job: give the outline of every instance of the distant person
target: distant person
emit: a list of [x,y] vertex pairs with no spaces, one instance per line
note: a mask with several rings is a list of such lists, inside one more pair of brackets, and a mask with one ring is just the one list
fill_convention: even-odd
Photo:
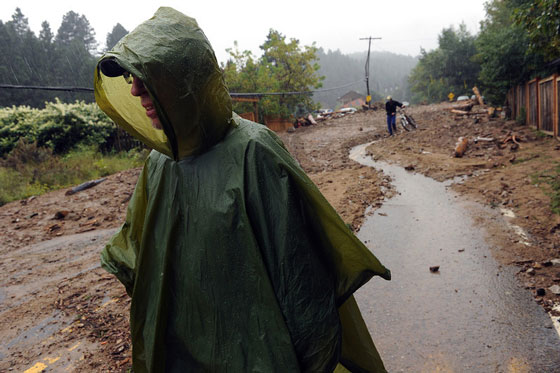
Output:
[[389,280],[391,274],[354,235],[287,151],[277,136],[262,125],[243,119],[232,112],[231,99],[212,48],[195,20],[167,7],[161,7],[153,17],[140,25],[100,58],[95,74],[95,94],[98,105],[119,125],[153,149],[146,161],[129,204],[125,223],[102,251],[101,266],[121,280],[131,298],[130,321],[134,372],[327,372],[348,370],[352,372],[386,372],[352,294],[375,274]]
[[386,112],[387,116],[387,123],[389,135],[392,136],[394,131],[396,134],[396,108],[401,106],[402,108],[403,104],[397,101],[393,100],[391,96],[387,96],[387,101],[385,105]]

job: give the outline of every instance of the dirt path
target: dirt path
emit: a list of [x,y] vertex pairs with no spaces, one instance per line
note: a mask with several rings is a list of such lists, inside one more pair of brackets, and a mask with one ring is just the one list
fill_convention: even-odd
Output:
[[[528,180],[538,171],[550,169],[558,158],[558,146],[554,140],[540,137],[529,129],[496,120],[455,119],[441,104],[411,109],[421,127],[414,133],[402,133],[393,138],[385,138],[384,113],[379,111],[364,112],[322,122],[315,126],[299,128],[294,132],[280,134],[285,144],[347,223],[357,230],[361,227],[367,206],[378,207],[394,193],[388,177],[369,167],[362,166],[348,159],[348,151],[354,145],[379,140],[369,151],[377,158],[397,163],[440,180],[460,175],[472,175],[453,188],[477,201],[499,208],[507,208],[516,215],[511,222],[527,231],[527,241],[515,236],[493,237],[496,257],[504,263],[519,263],[520,278],[536,295],[537,289],[544,289],[546,295],[535,299],[549,311],[558,298],[547,289],[560,281],[560,267],[552,259],[560,258],[560,219],[550,211],[548,196]],[[21,371],[38,372],[44,369],[79,371],[127,371],[130,367],[130,343],[128,335],[128,314],[129,300],[120,284],[98,267],[98,254],[113,230],[121,224],[139,169],[113,175],[96,187],[68,197],[63,190],[0,207],[0,223],[4,228],[0,245],[0,332],[5,342],[0,350],[0,371]],[[510,131],[520,134],[521,146],[516,152],[483,142],[469,147],[464,158],[456,159],[450,156],[459,135],[501,138]],[[484,217],[479,217],[480,224],[484,224]]]

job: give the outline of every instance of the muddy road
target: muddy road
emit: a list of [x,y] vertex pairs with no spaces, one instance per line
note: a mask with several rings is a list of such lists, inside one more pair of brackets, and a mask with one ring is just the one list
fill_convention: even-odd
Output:
[[[373,279],[357,295],[372,334],[390,371],[433,371],[456,372],[468,370],[507,372],[553,371],[559,355],[558,340],[551,317],[560,316],[555,308],[560,298],[549,289],[560,282],[559,247],[560,219],[550,211],[550,199],[543,188],[526,181],[538,170],[547,171],[557,158],[556,143],[529,130],[504,121],[452,117],[445,109],[445,105],[410,108],[421,127],[414,133],[402,133],[392,138],[385,138],[384,113],[377,111],[358,113],[280,134],[282,140],[346,222],[394,273],[394,281]],[[113,175],[96,187],[67,197],[62,190],[0,207],[0,223],[5,228],[0,243],[0,334],[3,340],[0,350],[0,371],[127,371],[130,367],[130,342],[128,332],[128,299],[121,285],[98,266],[98,254],[110,235],[121,223],[139,170],[132,170]],[[404,189],[397,174],[377,165],[361,164],[349,158],[352,147],[376,141],[364,151],[370,160],[382,161],[408,174],[429,175],[431,183],[466,176],[463,181],[442,187],[455,194],[451,198],[429,186],[427,195],[441,194],[442,200],[421,208],[414,203],[428,198],[414,195],[411,200],[403,200],[404,190],[418,191],[416,183]],[[472,144],[462,160],[450,157],[457,136],[503,136],[514,130],[522,140],[520,149],[501,148],[484,143]],[[444,205],[456,216],[426,209]],[[443,234],[447,231],[462,232],[457,239]],[[430,272],[429,266],[440,266],[439,272]],[[518,227],[526,236],[522,238],[512,226]],[[458,227],[445,229],[453,220]]]
[[[385,359],[388,370],[392,372],[434,371],[457,372],[465,371],[552,372],[560,367],[560,337],[547,313],[533,299],[531,294],[518,284],[513,268],[502,266],[493,258],[481,228],[475,225],[473,215],[481,214],[490,217],[495,229],[508,229],[497,224],[502,218],[489,208],[466,201],[450,189],[447,184],[407,171],[402,167],[374,161],[366,155],[365,146],[359,146],[352,150],[352,158],[359,162],[376,168],[391,176],[398,194],[368,217],[358,234],[392,271],[392,282],[368,284],[358,292],[357,298],[372,334],[376,335],[377,345]],[[403,340],[416,342],[402,344]]]

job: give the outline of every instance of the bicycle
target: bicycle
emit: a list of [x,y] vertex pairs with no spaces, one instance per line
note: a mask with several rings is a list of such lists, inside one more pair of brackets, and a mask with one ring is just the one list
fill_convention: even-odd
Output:
[[412,129],[416,129],[417,125],[414,119],[411,115],[406,114],[404,108],[398,108],[401,126],[402,126],[404,130],[409,131]]

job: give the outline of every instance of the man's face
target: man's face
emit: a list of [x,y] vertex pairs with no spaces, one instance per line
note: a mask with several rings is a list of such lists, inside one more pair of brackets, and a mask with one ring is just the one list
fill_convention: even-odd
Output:
[[141,101],[141,105],[146,109],[146,115],[150,118],[152,122],[152,126],[156,129],[162,129],[162,126],[151,98],[142,81],[138,77],[133,77],[131,92],[132,96],[140,97]]

